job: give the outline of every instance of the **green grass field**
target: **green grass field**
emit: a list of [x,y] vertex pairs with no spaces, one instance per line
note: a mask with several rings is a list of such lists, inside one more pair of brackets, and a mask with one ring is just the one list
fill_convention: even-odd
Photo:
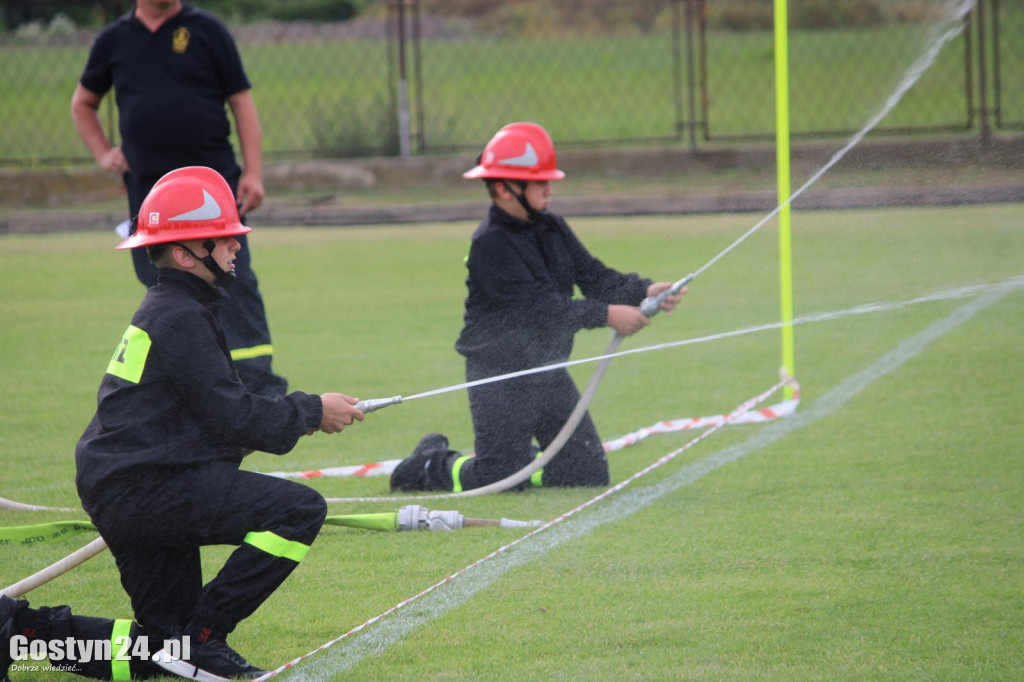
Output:
[[[616,494],[482,564],[296,667],[285,679],[434,680],[706,679],[1017,680],[1024,664],[1024,463],[1021,458],[1024,290],[1018,286],[796,327],[796,370],[804,400],[794,417],[769,425],[726,428]],[[462,364],[451,346],[460,327],[465,251],[472,223],[375,228],[258,230],[251,238],[276,346],[276,367],[301,391],[341,390],[362,398],[413,394],[463,382]],[[112,233],[0,237],[0,400],[0,495],[25,503],[75,507],[73,447],[93,411],[100,374],[143,293]],[[1024,213],[1020,204],[794,214],[794,280],[797,315],[848,310],[867,303],[900,301],[969,285],[991,285],[1024,275]],[[348,631],[524,535],[524,531],[472,527],[456,533],[381,533],[328,527],[298,570],[231,638],[234,646],[264,668],[278,666]],[[609,439],[660,420],[725,412],[776,382],[780,356],[777,330],[623,357],[614,361],[591,409],[602,435]],[[624,349],[738,330],[779,320],[776,230],[771,223],[698,277],[679,311],[625,342]],[[259,471],[301,470],[403,457],[427,431],[444,431],[457,449],[473,447],[466,395],[460,391],[388,408],[335,436],[315,435],[283,458],[253,454],[246,466]],[[583,241],[610,266],[673,280],[703,265],[757,221],[754,215],[572,220]],[[78,614],[131,617],[112,559],[107,552],[29,595],[35,605],[69,603]],[[468,516],[553,520],[603,491],[553,489],[426,504],[433,509],[457,509]],[[36,547],[0,547],[0,584],[11,584],[85,544],[84,536]],[[622,481],[694,436],[659,435],[611,456],[613,482]],[[385,495],[387,478],[332,478],[308,483],[330,497]],[[80,514],[0,511],[0,526],[85,517]],[[575,358],[598,355],[611,335],[603,329],[579,335]],[[331,514],[394,510],[401,502],[331,504]],[[203,554],[211,577],[229,551],[217,546]],[[572,369],[582,385],[594,365]],[[13,680],[45,679],[22,671]]]

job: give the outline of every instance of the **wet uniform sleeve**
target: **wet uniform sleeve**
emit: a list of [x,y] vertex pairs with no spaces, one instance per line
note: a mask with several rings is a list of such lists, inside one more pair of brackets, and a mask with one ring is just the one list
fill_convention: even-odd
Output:
[[606,304],[616,304],[638,306],[646,297],[647,288],[653,282],[634,273],[625,274],[606,266],[590,253],[568,226],[562,221],[563,233],[570,250],[575,268],[574,279],[585,297],[598,300]]
[[597,300],[575,299],[560,290],[556,283],[538,273],[528,265],[528,257],[520,252],[521,246],[499,232],[492,232],[474,240],[468,263],[471,275],[479,286],[486,299],[501,302],[508,320],[527,322],[532,326],[550,329],[561,328],[571,333],[584,328],[604,327],[606,320],[606,306]]
[[177,317],[172,324],[174,343],[163,352],[171,383],[202,425],[209,440],[231,446],[279,454],[288,453],[309,428],[318,426],[322,419],[322,404],[319,396],[295,392],[281,398],[273,398],[249,393],[238,379],[237,373],[213,327],[201,315],[185,314]]

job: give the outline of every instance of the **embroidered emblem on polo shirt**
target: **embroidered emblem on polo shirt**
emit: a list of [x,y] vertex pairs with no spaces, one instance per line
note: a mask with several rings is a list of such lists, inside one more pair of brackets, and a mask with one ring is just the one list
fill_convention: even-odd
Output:
[[191,35],[187,28],[183,27],[179,27],[173,32],[172,43],[172,48],[175,53],[182,54],[187,50]]

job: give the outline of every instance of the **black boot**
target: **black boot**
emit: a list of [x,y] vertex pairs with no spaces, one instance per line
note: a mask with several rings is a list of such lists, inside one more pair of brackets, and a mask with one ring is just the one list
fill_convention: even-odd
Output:
[[449,443],[447,437],[441,434],[431,433],[422,438],[410,456],[401,461],[391,474],[390,485],[392,492],[403,491],[451,490],[452,486],[449,465],[450,456],[459,454],[448,449]]
[[11,682],[7,674],[12,663],[10,642],[15,635],[15,617],[17,613],[28,606],[28,602],[24,600],[17,600],[4,595],[0,599],[0,682]]
[[[253,679],[261,676],[267,672],[250,664],[244,657],[229,646],[224,637],[208,629],[189,626],[180,637],[175,637],[179,647],[177,652],[170,651],[166,648],[154,655],[153,662],[160,667],[176,675],[204,682],[219,682],[232,679]],[[173,653],[181,654],[181,658],[173,658]],[[185,650],[185,642],[188,642],[188,651]]]

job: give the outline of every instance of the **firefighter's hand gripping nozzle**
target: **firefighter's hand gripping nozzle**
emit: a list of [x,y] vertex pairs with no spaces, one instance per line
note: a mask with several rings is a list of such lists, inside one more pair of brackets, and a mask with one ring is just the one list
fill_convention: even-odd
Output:
[[356,408],[363,412],[364,414],[376,411],[389,406],[403,403],[403,399],[401,395],[388,398],[364,400],[360,401],[356,404]]
[[646,298],[639,306],[640,312],[648,318],[654,317],[660,310],[661,304],[671,295],[677,294],[696,277],[691,273],[668,288],[657,295]]

